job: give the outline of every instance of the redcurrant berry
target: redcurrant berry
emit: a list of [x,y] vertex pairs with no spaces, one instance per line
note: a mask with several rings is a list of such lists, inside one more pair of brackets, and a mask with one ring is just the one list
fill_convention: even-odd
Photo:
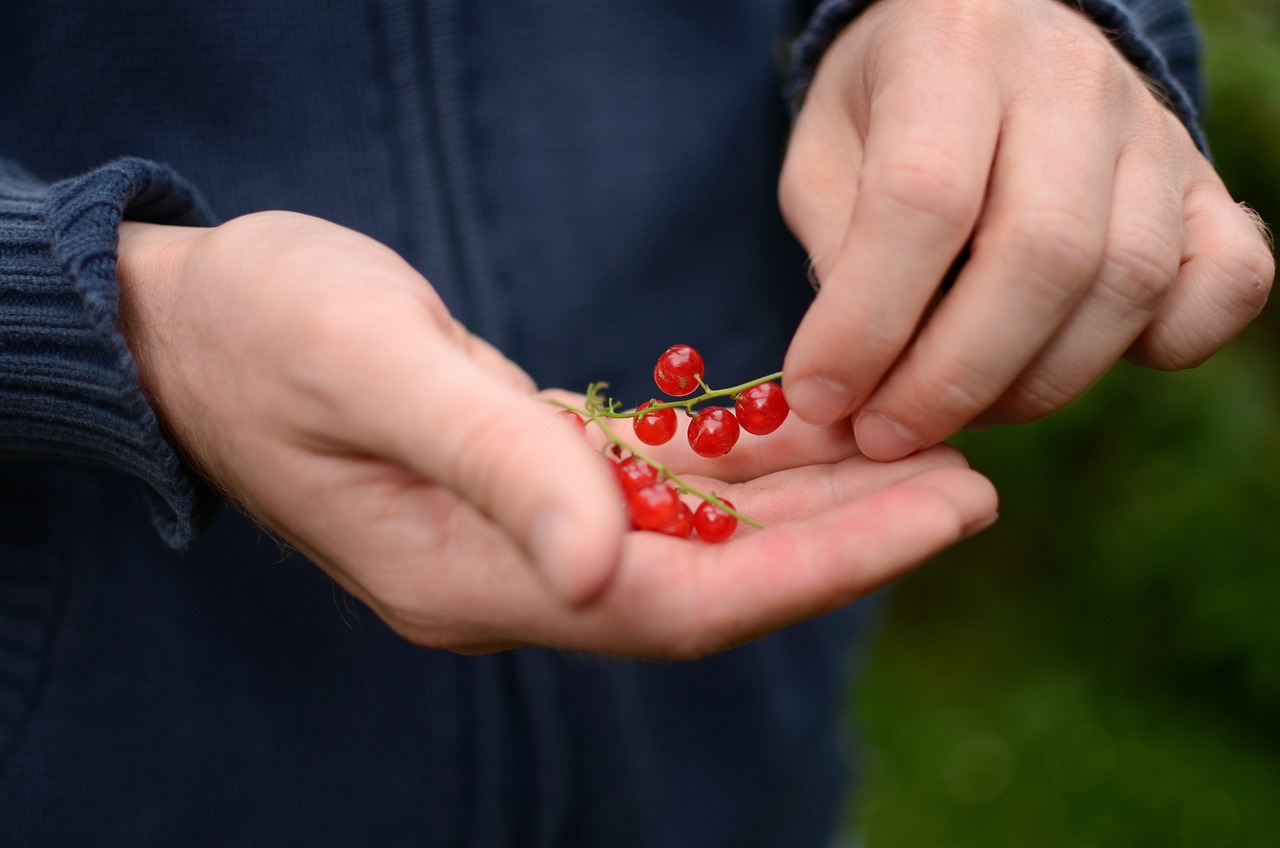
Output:
[[634,491],[657,482],[658,472],[655,467],[637,457],[632,456],[614,465],[614,470],[624,495],[630,496]]
[[698,351],[689,345],[677,344],[670,347],[659,357],[654,370],[655,383],[662,392],[674,396],[685,396],[698,389],[698,379],[705,373],[704,362]]
[[[641,442],[651,445],[662,445],[672,438],[677,428],[676,414],[674,408],[665,408],[642,415],[633,419],[633,425],[636,436]],[[659,402],[656,400],[651,400],[638,407],[641,411]]]
[[585,431],[586,423],[582,416],[575,412],[565,409],[563,409],[558,412],[565,419],[577,425],[577,427]]
[[675,490],[666,484],[656,483],[634,490],[628,497],[627,504],[632,524],[639,529],[655,531],[662,531],[676,522],[681,504],[680,500]]
[[739,424],[732,411],[723,407],[713,406],[704,409],[691,421],[688,430],[688,441],[694,451],[704,457],[712,458],[724,455],[736,444],[740,434]]
[[684,502],[680,501],[676,519],[661,532],[679,538],[689,538],[693,532],[693,513]]
[[784,422],[790,410],[781,387],[772,382],[766,382],[745,390],[738,395],[735,407],[736,416],[742,428],[753,435],[766,435],[773,432]]
[[[730,537],[736,528],[738,520],[735,516],[708,501],[704,501],[698,508],[693,517],[693,524],[700,538],[711,543],[723,542]],[[726,500],[720,499],[727,506],[733,509],[733,504]]]

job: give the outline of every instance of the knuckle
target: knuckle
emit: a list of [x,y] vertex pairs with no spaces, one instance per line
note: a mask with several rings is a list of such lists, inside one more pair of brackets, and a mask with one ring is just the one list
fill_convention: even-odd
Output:
[[1236,226],[1205,254],[1208,292],[1215,307],[1241,324],[1257,315],[1266,304],[1273,286],[1276,270],[1276,260],[1267,241],[1265,226],[1250,212],[1242,210],[1242,214],[1248,219],[1242,226]]
[[1098,283],[1141,314],[1154,314],[1164,299],[1177,275],[1180,262],[1180,252],[1162,236],[1151,230],[1132,233],[1117,240],[1117,247],[1106,252],[1098,272]]
[[1068,31],[1062,30],[1058,31],[1059,44],[1070,66],[1075,69],[1084,90],[1102,93],[1129,91],[1130,76],[1125,73],[1125,66],[1119,54],[1099,36],[1091,25],[1086,32]]
[[1029,271],[1029,280],[1092,277],[1101,261],[1103,241],[1102,232],[1078,210],[1062,205],[1047,204],[1028,209],[1007,227],[998,249]]
[[1248,240],[1239,250],[1236,271],[1233,278],[1236,284],[1235,288],[1242,307],[1251,315],[1256,315],[1266,303],[1273,285],[1276,271],[1276,261],[1272,252],[1260,238]]
[[890,161],[878,166],[873,173],[867,173],[867,191],[914,216],[934,220],[950,230],[968,230],[976,219],[983,188],[979,177],[942,142],[929,140],[905,144]]
[[[851,388],[872,384],[900,353],[909,340],[911,325],[877,311],[874,304],[836,286],[824,285],[811,310],[812,318],[806,317],[806,326],[801,327],[808,350],[826,362],[826,373]],[[820,281],[830,281],[829,273],[835,262],[825,262],[826,257],[814,257],[814,268]],[[831,357],[830,352],[846,352],[856,346],[857,356]]]
[[992,41],[1008,31],[1015,11],[1010,4],[983,0],[932,0],[927,7],[934,23],[927,32],[937,41],[930,46],[941,51],[945,51],[961,60],[974,63],[983,61],[990,52]]
[[812,205],[812,198],[823,189],[823,181],[818,169],[812,165],[812,158],[799,155],[793,148],[788,154],[784,161],[778,184],[778,198],[779,206],[785,222],[794,230],[805,218],[805,214]]
[[1212,342],[1207,344],[1198,336],[1181,326],[1158,325],[1148,329],[1134,344],[1126,354],[1126,358],[1135,363],[1152,369],[1171,372],[1195,367],[1205,360],[1216,348]]
[[1126,97],[1131,94],[1138,79],[1123,56],[1111,45],[1094,23],[1081,19],[1072,26],[1048,28],[1045,35],[1045,52],[1056,59],[1055,65],[1060,79],[1071,86],[1074,93],[1097,96],[1099,106],[1114,97]]
[[1030,374],[1022,377],[1009,388],[997,404],[1000,420],[1011,424],[1026,423],[1042,419],[1063,409],[1076,399],[1079,393],[1061,383],[1041,374]]
[[926,369],[916,374],[913,396],[916,410],[932,411],[927,417],[936,420],[943,417],[959,421],[968,420],[986,408],[995,397],[988,380],[984,379],[980,369],[967,366],[963,358],[951,356],[937,359],[946,366]]
[[987,0],[948,0],[944,2],[935,2],[935,7],[952,29],[969,28],[975,35],[997,31],[999,27],[1008,26],[1013,12],[1008,3],[992,3]]
[[849,339],[856,338],[860,347],[876,360],[892,359],[899,353],[906,341],[899,328],[893,322],[873,313],[865,303],[850,304],[839,310],[832,309],[831,316],[844,332],[842,336],[832,348],[837,350],[846,345]]

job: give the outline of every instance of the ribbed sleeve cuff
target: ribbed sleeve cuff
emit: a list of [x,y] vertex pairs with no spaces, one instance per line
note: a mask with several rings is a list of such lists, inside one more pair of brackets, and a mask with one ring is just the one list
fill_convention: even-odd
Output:
[[[1162,98],[1186,127],[1200,150],[1208,155],[1208,146],[1199,122],[1198,110],[1202,95],[1199,67],[1200,37],[1182,0],[1062,0],[1088,16],[1111,38],[1112,42],[1143,75],[1160,87]],[[793,113],[798,112],[822,56],[841,30],[876,0],[824,0],[817,9],[791,51],[792,76],[787,94]]]
[[217,502],[211,490],[187,472],[141,390],[133,356],[116,327],[119,293],[116,278],[118,227],[122,219],[186,226],[211,226],[216,219],[194,189],[167,167],[140,159],[122,159],[75,178],[48,186],[15,167],[0,165],[0,453],[15,458],[56,460],[123,470],[148,483],[155,526],[169,545],[183,548],[195,536]]

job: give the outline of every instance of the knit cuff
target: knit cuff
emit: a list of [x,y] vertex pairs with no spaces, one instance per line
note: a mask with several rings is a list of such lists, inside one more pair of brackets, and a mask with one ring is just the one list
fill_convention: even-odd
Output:
[[[1092,19],[1143,76],[1156,87],[1157,96],[1178,116],[1201,151],[1208,155],[1208,146],[1199,123],[1198,109],[1201,92],[1198,60],[1200,45],[1198,34],[1183,4],[1144,0],[1062,0]],[[876,0],[823,0],[791,50],[791,79],[787,93],[793,115],[798,113],[818,65],[827,49],[843,28]]]
[[193,540],[217,503],[212,490],[187,471],[140,388],[135,360],[116,327],[119,295],[116,272],[119,221],[124,219],[183,226],[211,226],[216,219],[194,189],[167,167],[140,159],[123,159],[49,187],[13,166],[0,166],[0,444],[0,454],[13,458],[55,460],[126,471],[147,483],[154,524],[167,543],[179,549]]

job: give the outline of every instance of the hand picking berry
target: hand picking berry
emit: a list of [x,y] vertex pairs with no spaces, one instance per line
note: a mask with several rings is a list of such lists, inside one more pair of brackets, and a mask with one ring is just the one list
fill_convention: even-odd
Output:
[[[567,415],[598,426],[609,441],[604,452],[613,469],[634,528],[686,539],[696,535],[705,542],[722,542],[729,538],[741,521],[763,530],[762,525],[736,510],[729,502],[696,488],[622,438],[610,426],[609,419],[630,418],[636,438],[645,445],[663,445],[671,440],[677,428],[677,409],[689,417],[688,440],[692,451],[708,459],[725,455],[738,441],[742,429],[755,436],[775,432],[790,412],[777,381],[783,375],[776,373],[725,389],[713,389],[704,381],[705,367],[701,354],[689,345],[678,344],[666,349],[654,367],[655,385],[666,394],[684,399],[661,402],[653,398],[631,411],[624,411],[621,403],[605,395],[606,382],[589,384],[582,409],[552,400]],[[733,399],[735,408],[713,405],[696,410],[699,405],[721,399]],[[695,512],[681,498],[685,494],[702,501]],[[688,398],[700,387],[703,392]]]

